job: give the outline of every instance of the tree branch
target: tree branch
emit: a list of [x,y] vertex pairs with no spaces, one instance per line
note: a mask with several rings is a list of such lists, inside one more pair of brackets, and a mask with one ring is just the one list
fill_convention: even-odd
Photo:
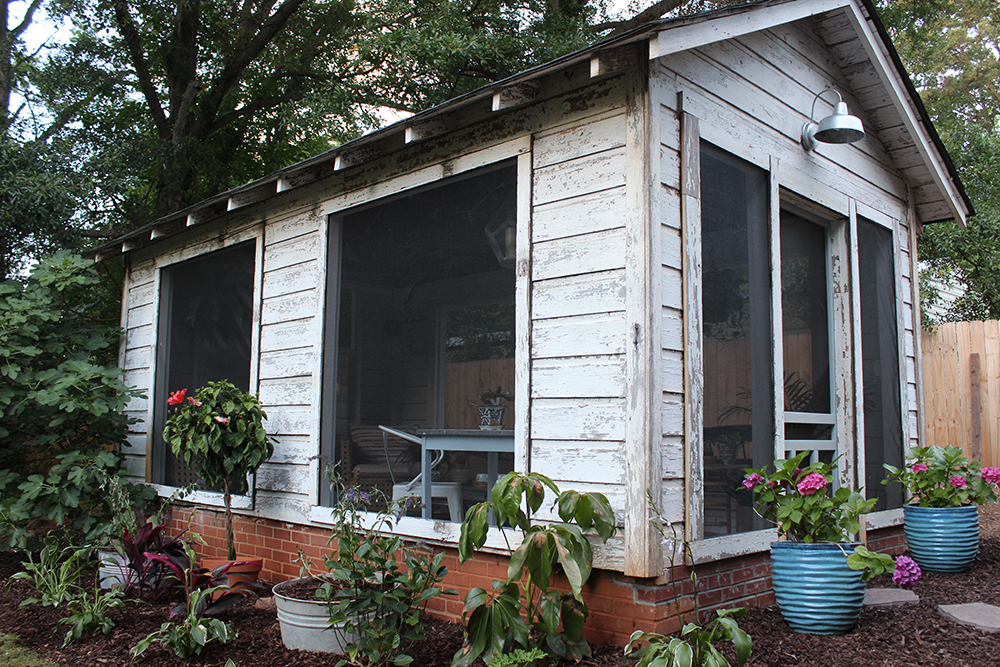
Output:
[[684,4],[688,0],[661,0],[633,17],[624,21],[615,21],[599,24],[589,27],[590,31],[598,33],[611,30],[609,36],[614,36],[620,34],[658,18]]
[[135,71],[140,83],[140,87],[159,137],[164,140],[170,137],[170,130],[146,61],[139,35],[129,11],[127,0],[114,0],[114,9],[116,20],[128,50]]

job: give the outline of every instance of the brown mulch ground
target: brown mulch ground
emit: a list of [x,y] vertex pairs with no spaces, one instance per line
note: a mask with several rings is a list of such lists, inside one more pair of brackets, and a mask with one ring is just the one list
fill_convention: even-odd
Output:
[[[936,605],[966,602],[983,602],[1000,606],[1000,507],[994,505],[980,509],[981,549],[972,571],[960,574],[926,574],[914,589],[921,599],[918,605],[863,610],[856,628],[845,636],[800,635],[789,631],[775,607],[755,610],[738,622],[753,637],[754,649],[750,665],[773,667],[807,666],[812,667],[981,667],[992,664],[1000,654],[1000,634],[990,634],[953,623],[938,615]],[[64,611],[36,606],[20,609],[17,604],[32,593],[24,582],[17,582],[7,591],[0,590],[0,630],[19,636],[20,643],[56,663],[75,667],[140,666],[223,666],[230,657],[238,667],[311,667],[336,665],[337,657],[286,650],[282,644],[275,613],[246,604],[234,610],[229,617],[240,634],[235,644],[210,647],[201,657],[184,662],[159,645],[151,648],[135,663],[130,663],[128,650],[167,619],[167,606],[134,604],[114,616],[117,626],[108,638],[95,635],[62,649],[62,632],[54,634],[55,624]],[[447,667],[462,641],[461,627],[432,618],[424,639],[407,651],[415,657],[414,667]],[[604,644],[594,648],[594,655],[583,663],[584,667],[628,667],[620,648]],[[5,581],[20,568],[17,556],[5,551],[0,554],[0,580]]]

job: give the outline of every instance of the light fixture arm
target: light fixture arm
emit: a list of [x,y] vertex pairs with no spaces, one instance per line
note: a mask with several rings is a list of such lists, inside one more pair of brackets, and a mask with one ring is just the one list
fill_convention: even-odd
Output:
[[[814,95],[809,121],[802,126],[801,142],[807,153],[816,150],[817,142],[837,144],[853,143],[864,138],[865,134],[861,120],[849,113],[847,105],[838,91],[832,88],[827,88]],[[815,121],[815,109],[816,103],[823,94],[829,92],[834,93],[837,97],[833,113],[818,122]]]

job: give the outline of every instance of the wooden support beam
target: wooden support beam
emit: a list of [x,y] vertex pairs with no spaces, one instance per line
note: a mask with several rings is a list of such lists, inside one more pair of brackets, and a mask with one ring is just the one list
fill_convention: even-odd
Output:
[[156,239],[172,235],[184,229],[188,224],[188,218],[191,216],[185,216],[171,219],[161,223],[156,224],[152,229],[150,239]]
[[244,207],[268,198],[277,193],[277,181],[270,181],[259,186],[238,192],[231,196],[228,201],[227,210],[233,210]]
[[970,391],[971,429],[971,458],[975,461],[982,462],[982,411],[981,384],[982,376],[980,354],[973,352],[970,356]]
[[530,80],[504,87],[494,92],[492,107],[493,111],[498,111],[518,106],[529,103],[537,99],[539,95],[541,87],[540,83],[536,80]]
[[375,146],[369,145],[350,150],[346,150],[335,157],[334,171],[338,171],[366,163],[378,158],[382,155],[382,151]]
[[622,46],[598,52],[590,58],[590,78],[621,71],[633,66],[639,62],[638,45],[634,44],[627,44]]
[[453,130],[455,125],[453,116],[440,115],[436,117],[414,123],[406,126],[404,133],[404,142],[408,144],[414,142],[444,134]]
[[228,209],[228,200],[222,200],[191,211],[187,216],[186,223],[188,227],[203,223],[224,214]]

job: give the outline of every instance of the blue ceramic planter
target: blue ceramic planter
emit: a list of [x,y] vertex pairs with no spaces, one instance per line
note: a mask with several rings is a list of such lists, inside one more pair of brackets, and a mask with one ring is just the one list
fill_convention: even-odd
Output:
[[861,579],[861,572],[849,569],[846,558],[858,544],[852,543],[836,544],[820,543],[775,542],[771,544],[771,564],[773,589],[782,616],[793,630],[800,633],[821,634],[839,634],[848,632],[853,628],[863,604],[866,585]]
[[979,539],[978,505],[947,508],[931,508],[907,505],[904,508],[904,529],[911,556],[925,572],[960,572],[970,569],[978,551]]

